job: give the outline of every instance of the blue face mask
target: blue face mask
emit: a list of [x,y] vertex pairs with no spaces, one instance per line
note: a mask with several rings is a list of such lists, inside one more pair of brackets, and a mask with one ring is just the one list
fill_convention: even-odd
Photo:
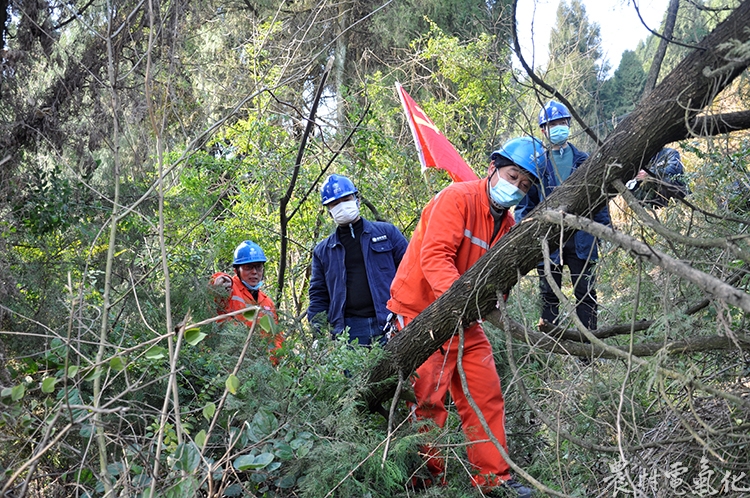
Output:
[[549,131],[549,139],[552,144],[557,145],[561,145],[565,143],[568,139],[570,130],[569,126],[565,125],[558,125],[553,127]]
[[509,208],[516,205],[524,198],[525,194],[519,189],[498,175],[498,180],[495,186],[490,187],[490,194],[493,201],[497,204],[505,208]]
[[253,286],[250,285],[243,280],[242,281],[243,285],[245,285],[245,287],[252,291],[256,291],[259,290],[264,283],[264,281],[263,280],[259,281],[257,285]]

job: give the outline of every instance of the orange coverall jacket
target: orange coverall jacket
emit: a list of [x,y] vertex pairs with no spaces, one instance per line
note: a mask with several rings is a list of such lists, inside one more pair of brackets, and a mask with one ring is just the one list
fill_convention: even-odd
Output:
[[[507,212],[503,215],[499,231],[491,241],[495,221],[491,214],[487,187],[488,179],[452,184],[433,198],[423,210],[420,221],[414,233],[392,284],[388,309],[402,316],[405,325],[445,292],[464,273],[503,235],[515,224],[513,217]],[[417,405],[415,412],[418,419],[431,419],[441,428],[449,417],[445,404],[446,393],[450,391],[462,423],[463,430],[468,440],[474,443],[467,446],[467,456],[473,468],[472,484],[486,490],[499,485],[510,478],[510,469],[498,450],[488,437],[463,391],[457,367],[458,337],[452,337],[417,369],[417,375],[413,382]],[[476,324],[466,329],[462,364],[469,389],[492,432],[507,452],[504,401],[491,347],[480,324]],[[434,447],[426,446],[423,450],[427,459],[427,468],[437,477],[445,472],[444,459]]]
[[[217,308],[217,313],[221,314],[228,313],[242,309],[249,306],[258,305],[261,309],[256,317],[267,315],[273,318],[274,322],[278,324],[278,318],[275,306],[271,298],[261,291],[258,291],[258,301],[254,299],[249,289],[243,284],[238,275],[232,275],[222,272],[216,272],[211,278],[209,283],[213,284],[218,277],[225,276],[232,278],[232,290],[230,295],[216,300]],[[280,349],[283,343],[283,335],[280,333],[273,337],[273,346],[270,351],[274,352]],[[240,314],[233,317],[235,319],[244,323],[248,326],[252,326],[252,322]],[[270,355],[272,363],[277,364],[279,360],[272,354]],[[261,335],[269,339],[270,335],[261,329]],[[226,319],[220,321],[223,323]]]
[[391,297],[386,308],[395,313],[412,319],[444,293],[464,273],[503,235],[515,224],[513,217],[507,211],[494,241],[489,241],[495,225],[491,214],[487,188],[488,178],[480,180],[456,183],[449,186],[435,196],[425,207],[391,286]]

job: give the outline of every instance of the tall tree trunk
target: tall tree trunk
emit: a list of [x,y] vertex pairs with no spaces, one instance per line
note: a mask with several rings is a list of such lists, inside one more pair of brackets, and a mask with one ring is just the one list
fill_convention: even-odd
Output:
[[[8,0],[0,0],[0,45],[5,48],[6,21],[7,23],[9,3]],[[0,100],[2,97],[2,90],[3,78],[4,74],[0,73]],[[0,62],[4,62],[4,53],[0,61]]]
[[747,43],[750,38],[750,32],[744,28],[750,24],[750,2],[743,2],[735,11],[699,44],[699,48],[685,58],[618,127],[617,133],[612,133],[602,146],[520,224],[516,226],[442,295],[388,343],[385,349],[391,355],[373,368],[370,379],[370,391],[367,401],[372,409],[389,397],[399,375],[406,378],[435,351],[457,331],[456,327],[486,315],[495,309],[498,296],[512,287],[520,277],[533,269],[542,258],[541,238],[559,236],[560,226],[541,221],[533,214],[545,210],[556,210],[586,216],[601,209],[615,192],[610,183],[616,179],[627,181],[635,176],[644,158],[649,158],[666,144],[688,136],[688,123],[714,100],[716,96],[748,67],[748,58],[727,61],[724,56],[727,50],[716,48],[732,39]]

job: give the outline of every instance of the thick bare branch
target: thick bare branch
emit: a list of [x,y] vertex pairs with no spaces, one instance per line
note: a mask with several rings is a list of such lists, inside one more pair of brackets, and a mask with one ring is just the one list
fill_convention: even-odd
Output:
[[[634,3],[634,7],[642,25],[652,33],[656,37],[667,42],[684,47],[691,48],[700,48],[697,46],[679,42],[673,39],[671,33],[667,36],[667,29],[665,29],[665,33],[662,34],[648,26],[644,20],[642,16],[638,7],[637,3]],[[670,3],[670,9],[672,6]],[[694,5],[696,4],[691,1]]]
[[[646,81],[642,98],[645,98],[655,87],[664,57],[668,46],[672,38],[676,21],[680,0],[670,0],[667,12],[663,35],[660,36],[660,41],[652,61],[651,66]],[[640,18],[640,12],[638,14]]]
[[716,298],[738,307],[746,312],[750,312],[750,295],[712,276],[698,270],[686,263],[678,260],[622,232],[595,222],[589,219],[564,213],[560,211],[546,211],[539,214],[540,219],[552,223],[557,222],[562,223],[566,226],[585,231],[595,236],[609,241],[628,251],[636,257],[646,260],[663,268],[667,271],[691,282],[708,294]]
[[[746,351],[750,350],[750,336],[744,335],[737,335],[736,340],[728,337],[715,335],[715,336],[696,337],[677,341],[653,341],[637,343],[632,346],[608,346],[622,353],[628,353],[638,357],[652,356],[664,351],[673,354],[679,354],[721,350],[741,349]],[[529,329],[514,321],[509,320],[510,326],[509,331],[514,338],[537,348],[554,353],[582,357],[607,358],[617,358],[620,356],[598,346],[564,339],[559,339],[545,333]],[[485,320],[502,329],[506,328],[498,310],[491,312]]]
[[715,115],[697,116],[687,131],[696,136],[713,136],[736,131],[750,129],[750,111],[739,111]]
[[290,217],[287,213],[287,205],[291,200],[292,194],[295,188],[308,138],[314,128],[317,111],[327,79],[333,64],[333,58],[329,59],[313,100],[304,132],[301,139],[292,176],[287,191],[284,196],[280,201],[279,211],[280,217],[280,233],[281,244],[276,302],[279,302],[284,287],[286,267],[286,261],[288,241],[287,233]]

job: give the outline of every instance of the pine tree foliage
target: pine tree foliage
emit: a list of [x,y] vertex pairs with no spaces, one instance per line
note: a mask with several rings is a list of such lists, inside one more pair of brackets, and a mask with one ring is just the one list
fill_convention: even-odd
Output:
[[602,82],[599,100],[601,104],[601,114],[603,123],[612,123],[608,129],[612,129],[617,120],[632,110],[643,92],[646,75],[641,62],[634,51],[628,51],[623,52],[618,68],[612,77]]
[[602,60],[600,29],[598,24],[589,22],[585,7],[579,0],[572,0],[570,4],[562,1],[558,7],[555,24],[550,34],[548,68],[544,78],[564,95],[586,116],[592,116],[594,111],[598,84],[601,74],[606,73],[607,68]]

